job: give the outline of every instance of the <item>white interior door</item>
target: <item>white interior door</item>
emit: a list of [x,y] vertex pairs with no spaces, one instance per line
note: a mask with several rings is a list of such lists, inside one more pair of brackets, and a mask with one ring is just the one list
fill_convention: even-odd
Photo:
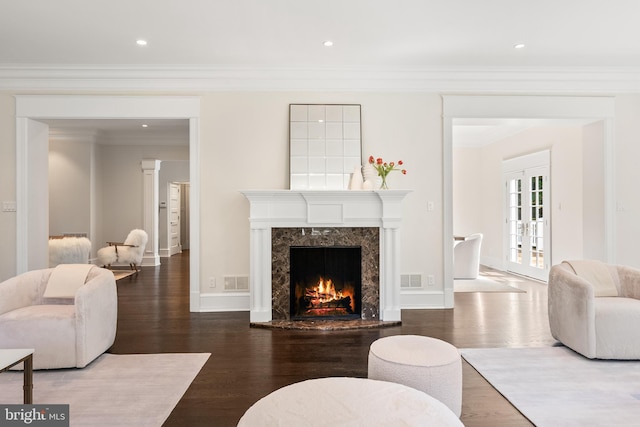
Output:
[[170,246],[169,255],[171,256],[181,252],[181,247],[180,230],[181,232],[180,221],[181,209],[180,184],[170,183],[169,196],[169,234]]
[[[550,190],[548,152],[544,152],[545,156],[526,156],[511,164],[512,166],[516,164],[523,165],[529,163],[530,167],[517,170],[504,171],[504,178],[506,191],[505,228],[506,266],[508,271],[546,281],[548,277],[550,261],[550,223],[549,212]],[[546,164],[538,165],[546,156]]]
[[189,211],[190,207],[190,183],[181,183],[181,207],[180,230],[181,244],[182,250],[190,250],[190,215]]

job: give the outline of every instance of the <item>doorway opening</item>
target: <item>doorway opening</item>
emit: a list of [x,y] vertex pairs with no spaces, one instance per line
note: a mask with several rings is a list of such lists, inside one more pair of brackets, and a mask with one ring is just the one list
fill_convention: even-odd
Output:
[[[19,215],[16,221],[16,243],[17,273],[47,267],[49,215],[48,193],[41,197],[42,188],[48,189],[47,153],[48,149],[48,126],[43,122],[47,120],[155,119],[159,120],[182,119],[188,120],[191,196],[190,241],[192,248],[190,252],[190,311],[200,311],[199,224],[199,151],[200,147],[199,132],[200,97],[142,96],[86,96],[82,95],[56,96],[39,95],[15,97],[16,98],[16,149],[17,153],[16,176],[18,187],[16,193],[16,205],[19,212],[30,212],[29,216]],[[151,211],[145,213],[144,222],[145,228],[156,219],[158,206],[156,203]],[[33,168],[33,160],[39,165],[44,164],[42,168]]]
[[[597,179],[600,211],[588,210],[590,221],[599,230],[597,247],[600,252],[598,258],[611,262],[614,258],[614,247],[615,213],[613,209],[613,134],[615,111],[614,97],[529,96],[469,96],[447,95],[443,97],[443,207],[445,214],[443,222],[443,260],[444,274],[443,307],[453,307],[453,237],[456,211],[454,207],[454,142],[458,126],[470,123],[492,128],[498,123],[526,120],[536,122],[577,123],[581,126],[594,126],[599,155],[593,155],[597,150],[589,149],[590,174],[585,173],[581,179]],[[503,224],[499,223],[496,230],[480,230],[487,238],[483,244],[482,263],[487,258],[495,260],[495,265],[487,266],[505,270],[506,259],[502,247],[502,232]],[[495,185],[491,188],[498,188],[501,182],[500,165],[486,168],[474,176],[479,177],[488,174],[494,176]],[[489,216],[496,217],[495,212],[502,212],[502,191],[495,191],[491,197],[496,207]],[[479,208],[487,204],[487,200],[481,197],[470,211],[478,217],[486,214]],[[579,248],[586,255],[594,250],[581,243]],[[553,256],[562,259],[566,254],[555,247]],[[497,239],[497,249],[491,255],[491,238]],[[553,211],[558,210],[558,204],[551,200]],[[478,184],[471,186],[477,193]],[[512,155],[528,153],[524,150]],[[456,229],[454,234],[465,234]],[[580,194],[583,200],[587,196]],[[543,212],[546,216],[552,212]]]

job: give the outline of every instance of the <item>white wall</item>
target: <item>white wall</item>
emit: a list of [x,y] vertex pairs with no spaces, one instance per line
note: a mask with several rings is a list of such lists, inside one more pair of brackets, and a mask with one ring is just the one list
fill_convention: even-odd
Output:
[[[16,202],[16,141],[15,98],[9,94],[0,94],[0,203],[9,202]],[[17,227],[16,219],[18,212],[10,212],[0,211],[0,235],[4,237],[0,241],[0,282],[15,275],[17,264],[16,231]]]
[[[218,288],[208,289],[209,277],[215,277],[220,284],[224,275],[246,275],[249,271],[249,203],[239,191],[250,189],[285,189],[289,188],[288,112],[290,103],[353,103],[362,105],[362,142],[364,159],[370,155],[396,161],[403,159],[408,175],[396,174],[389,179],[390,188],[406,188],[415,190],[406,198],[404,205],[405,216],[401,234],[402,244],[402,272],[433,274],[442,289],[442,147],[441,98],[436,94],[346,93],[270,93],[266,92],[242,93],[212,93],[202,98],[201,153],[202,164],[201,197],[201,282],[203,291],[214,293],[222,291]],[[427,201],[434,201],[435,211],[427,212]]]
[[92,178],[93,152],[94,142],[92,137],[85,138],[50,138],[49,143],[49,231],[50,235],[61,235],[65,233],[87,233],[87,238],[92,239],[91,230],[92,207],[91,202],[92,186],[93,182]]
[[482,171],[482,148],[463,147],[453,149],[453,163],[452,168],[453,190],[453,229],[454,235],[464,236],[483,231],[483,205],[484,191],[480,184],[483,176]]
[[640,96],[630,95],[616,97],[615,150],[615,194],[616,212],[615,216],[616,228],[615,234],[616,246],[616,263],[630,265],[640,268],[640,226],[640,192],[639,188],[640,180],[640,122]]
[[143,174],[141,166],[141,159],[174,160],[188,161],[188,146],[122,145],[98,145],[96,150],[98,154],[97,159],[99,166],[98,190],[101,208],[101,221],[97,226],[95,247],[99,248],[105,245],[107,241],[122,241],[133,228],[143,228]]
[[603,146],[604,122],[599,122],[583,127],[583,140],[582,149],[583,171],[582,188],[583,194],[582,198],[583,208],[583,258],[589,259],[606,260],[605,241],[605,230],[602,226],[605,222],[605,186],[601,178],[604,174],[604,164],[603,160],[605,151]]

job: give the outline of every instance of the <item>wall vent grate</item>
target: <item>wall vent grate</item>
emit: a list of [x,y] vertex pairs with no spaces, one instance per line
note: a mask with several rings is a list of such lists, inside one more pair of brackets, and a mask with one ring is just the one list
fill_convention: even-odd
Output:
[[407,289],[411,289],[422,288],[422,274],[401,274],[401,288]]
[[240,291],[249,292],[249,276],[224,276],[224,291]]

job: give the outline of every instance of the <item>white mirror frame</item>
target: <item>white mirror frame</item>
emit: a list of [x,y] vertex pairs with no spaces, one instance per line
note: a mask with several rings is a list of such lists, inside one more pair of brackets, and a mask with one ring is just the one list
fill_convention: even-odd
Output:
[[290,165],[290,190],[343,190],[348,189],[350,177],[354,170],[362,166],[361,127],[361,106],[357,104],[290,104],[289,117]]

